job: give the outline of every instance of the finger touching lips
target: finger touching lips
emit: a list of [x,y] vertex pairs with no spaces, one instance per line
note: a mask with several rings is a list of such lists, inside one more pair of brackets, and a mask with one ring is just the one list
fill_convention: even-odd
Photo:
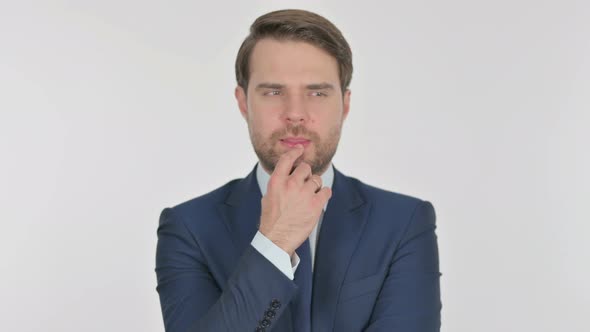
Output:
[[292,168],[294,163],[297,159],[303,153],[304,149],[302,145],[298,144],[297,143],[296,147],[288,151],[281,156],[275,168],[273,175],[288,176]]

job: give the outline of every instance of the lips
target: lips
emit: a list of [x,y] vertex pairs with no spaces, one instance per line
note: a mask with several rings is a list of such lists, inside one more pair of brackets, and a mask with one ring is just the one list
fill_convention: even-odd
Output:
[[281,142],[286,145],[290,147],[294,147],[295,145],[300,144],[304,146],[304,147],[308,145],[311,141],[307,139],[298,137],[290,137],[282,139],[281,138]]

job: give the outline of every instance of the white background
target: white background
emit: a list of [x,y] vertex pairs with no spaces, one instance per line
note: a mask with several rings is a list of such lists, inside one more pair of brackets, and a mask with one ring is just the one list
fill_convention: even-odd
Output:
[[247,174],[257,161],[233,96],[235,55],[254,18],[273,9],[295,7],[315,11],[329,18],[342,30],[353,50],[352,106],[334,163],[339,170],[372,185],[430,200],[437,210],[442,279],[444,332],[551,331],[587,331],[590,311],[590,209],[590,148],[590,3],[583,1],[504,0],[496,1],[394,1],[390,2],[296,1],[141,1],[3,1],[0,7],[0,288],[0,331],[163,331],[154,268],[157,223],[160,211]]

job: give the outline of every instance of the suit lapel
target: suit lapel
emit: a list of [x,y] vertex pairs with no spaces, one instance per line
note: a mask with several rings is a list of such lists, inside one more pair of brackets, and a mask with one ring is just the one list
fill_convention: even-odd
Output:
[[351,179],[345,176],[334,168],[334,182],[332,188],[333,194],[328,204],[320,230],[319,240],[316,247],[316,258],[313,277],[312,314],[312,331],[325,331],[332,330],[336,312],[336,308],[339,292],[347,271],[348,266],[364,227],[368,213],[370,205],[364,201]]
[[219,204],[217,208],[230,235],[233,250],[229,248],[225,251],[230,257],[223,262],[223,270],[227,273],[226,280],[228,279],[238,262],[242,254],[251,242],[258,229],[261,207],[261,199],[262,197],[256,177],[256,165],[249,175],[236,183],[224,202]]

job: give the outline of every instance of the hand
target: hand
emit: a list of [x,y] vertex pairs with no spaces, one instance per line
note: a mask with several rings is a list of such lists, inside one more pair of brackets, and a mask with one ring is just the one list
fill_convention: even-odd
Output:
[[291,256],[294,252],[309,236],[319,219],[322,210],[332,195],[331,189],[327,187],[321,188],[322,181],[320,176],[312,174],[310,165],[302,161],[293,172],[289,174],[295,161],[301,156],[304,150],[303,146],[297,144],[296,148],[282,154],[268,183],[267,194],[261,199],[261,217],[259,231]]

